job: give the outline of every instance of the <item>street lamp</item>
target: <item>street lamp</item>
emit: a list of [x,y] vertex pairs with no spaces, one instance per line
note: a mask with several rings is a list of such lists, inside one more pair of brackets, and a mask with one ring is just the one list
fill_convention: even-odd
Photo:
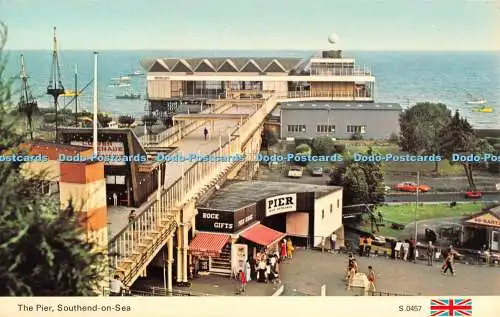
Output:
[[418,169],[417,171],[417,182],[416,199],[416,203],[414,215],[415,231],[414,235],[415,247],[416,247],[418,235],[417,232],[418,227],[417,222],[417,214],[419,202],[420,180],[420,174]]

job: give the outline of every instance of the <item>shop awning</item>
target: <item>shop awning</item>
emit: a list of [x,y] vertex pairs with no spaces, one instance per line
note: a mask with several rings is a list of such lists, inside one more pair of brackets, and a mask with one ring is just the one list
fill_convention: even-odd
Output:
[[248,240],[260,245],[267,247],[275,243],[281,239],[285,236],[285,234],[267,227],[261,224],[257,224],[240,234],[240,236]]
[[226,234],[198,233],[191,242],[189,246],[189,251],[192,255],[199,256],[207,256],[216,257],[220,256],[221,251],[226,244],[230,240],[230,236]]

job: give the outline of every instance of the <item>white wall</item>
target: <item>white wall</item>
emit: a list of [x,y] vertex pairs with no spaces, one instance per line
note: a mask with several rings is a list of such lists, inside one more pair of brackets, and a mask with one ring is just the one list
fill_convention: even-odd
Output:
[[[341,227],[342,223],[342,190],[339,190],[315,200],[315,205],[314,210],[315,214],[314,221],[314,239],[313,246],[320,246],[321,242],[321,237],[328,237],[335,231]],[[332,209],[330,213],[330,205]],[[323,216],[323,209],[324,211],[324,219]]]
[[263,81],[263,90],[265,91],[272,90],[276,91],[277,98],[278,97],[287,97],[288,93],[288,82],[286,81]]

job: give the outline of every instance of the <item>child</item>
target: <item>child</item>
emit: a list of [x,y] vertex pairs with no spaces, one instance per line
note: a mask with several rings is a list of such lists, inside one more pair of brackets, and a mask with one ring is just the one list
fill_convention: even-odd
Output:
[[247,282],[245,273],[240,269],[239,272],[239,277],[241,285],[240,292],[241,293],[246,293],[246,286]]
[[375,281],[376,277],[374,272],[372,266],[368,266],[369,271],[367,277],[369,282],[368,291],[376,292]]

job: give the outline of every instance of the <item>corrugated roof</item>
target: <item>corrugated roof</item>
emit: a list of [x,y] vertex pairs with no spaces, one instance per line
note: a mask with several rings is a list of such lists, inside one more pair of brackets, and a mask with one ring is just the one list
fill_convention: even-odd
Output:
[[230,64],[234,64],[236,70],[231,70],[224,66],[222,72],[232,71],[233,72],[238,72],[242,70],[244,66],[248,65],[251,60],[261,71],[265,71],[268,67],[270,72],[284,72],[282,71],[289,72],[302,63],[302,59],[293,57],[275,58],[271,57],[267,58],[235,57],[224,57],[208,58],[201,57],[199,58],[176,58],[148,59],[143,59],[141,62],[142,67],[149,72],[162,72],[161,67],[157,67],[158,64],[166,66],[168,72],[175,68],[179,71],[185,70],[185,66],[193,70],[200,65],[203,60],[205,60],[217,70],[220,69],[223,64],[229,61]]
[[328,109],[335,110],[343,110],[341,109],[350,110],[352,109],[357,110],[386,110],[401,111],[402,109],[401,105],[397,103],[359,102],[319,102],[295,102],[283,103],[280,105],[280,109],[285,110],[324,110]]

